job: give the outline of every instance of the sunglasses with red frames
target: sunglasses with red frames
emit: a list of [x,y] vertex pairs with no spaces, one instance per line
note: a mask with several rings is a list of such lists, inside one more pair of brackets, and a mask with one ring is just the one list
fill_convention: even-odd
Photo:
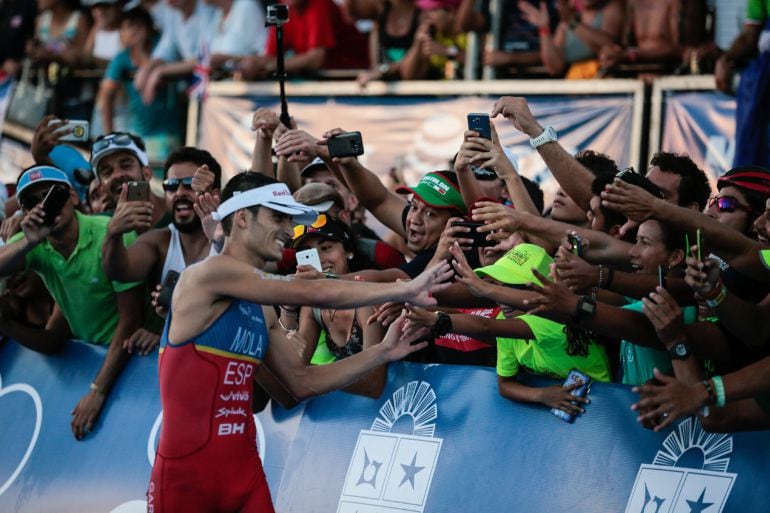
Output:
[[186,177],[181,179],[173,178],[166,179],[162,183],[163,190],[166,192],[173,192],[177,191],[181,184],[186,190],[192,190],[192,185],[193,177]]
[[717,196],[709,198],[708,208],[712,208],[715,204],[720,212],[733,212],[736,210],[743,210],[747,212],[752,212],[752,208],[746,205],[741,204],[735,197],[729,196]]

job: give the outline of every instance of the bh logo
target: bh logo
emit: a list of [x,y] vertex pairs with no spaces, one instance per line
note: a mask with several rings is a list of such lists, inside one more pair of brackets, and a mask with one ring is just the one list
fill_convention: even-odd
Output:
[[[423,513],[443,440],[433,437],[437,415],[436,394],[427,382],[413,381],[399,388],[380,409],[380,415],[373,423],[371,429],[360,432],[348,470],[339,503],[337,513],[373,513],[378,512]],[[408,434],[395,433],[404,423],[408,425]]]
[[[663,442],[663,450],[658,451],[652,465],[642,464],[639,470],[625,512],[630,513],[721,513],[738,474],[728,473],[729,457],[733,450],[732,437],[725,434],[712,434],[704,432],[699,423],[688,417]],[[701,468],[689,468],[692,463]]]

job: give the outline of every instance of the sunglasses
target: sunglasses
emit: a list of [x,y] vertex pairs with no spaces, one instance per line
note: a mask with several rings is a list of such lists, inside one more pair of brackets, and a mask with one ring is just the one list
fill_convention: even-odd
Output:
[[740,209],[750,213],[752,211],[751,207],[742,204],[735,198],[731,196],[717,196],[709,198],[708,208],[713,208],[715,204],[720,212],[726,212],[730,213]]
[[192,190],[192,185],[193,177],[186,177],[181,179],[173,178],[166,179],[162,183],[163,190],[166,192],[174,192],[178,190],[181,184],[186,190]]
[[64,189],[65,187],[61,185],[54,185],[48,189],[40,192],[36,194],[25,194],[23,200],[20,200],[20,205],[24,211],[28,211],[32,210],[36,206],[42,202],[47,198],[49,194],[53,192],[53,189]]
[[112,146],[127,147],[135,144],[130,135],[125,133],[120,133],[108,136],[97,140],[92,144],[92,155],[100,152]]
[[294,234],[293,238],[296,239],[307,233],[314,233],[327,224],[328,219],[326,214],[319,214],[319,215],[315,222],[309,226],[303,225],[296,225],[294,228]]

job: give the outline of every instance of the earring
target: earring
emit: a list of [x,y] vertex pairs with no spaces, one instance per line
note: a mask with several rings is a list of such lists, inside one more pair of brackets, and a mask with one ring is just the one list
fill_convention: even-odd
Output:
[[353,254],[348,254],[347,257],[348,260],[352,260],[354,256]]

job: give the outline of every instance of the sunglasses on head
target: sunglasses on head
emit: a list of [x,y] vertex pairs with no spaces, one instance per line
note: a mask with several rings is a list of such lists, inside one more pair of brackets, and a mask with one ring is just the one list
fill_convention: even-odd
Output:
[[720,212],[733,212],[737,210],[743,210],[749,212],[753,211],[750,207],[742,204],[735,198],[731,196],[717,196],[709,198],[708,208],[713,208],[715,204]]
[[106,136],[102,139],[96,140],[92,145],[92,155],[100,152],[103,150],[112,146],[127,147],[135,144],[130,135],[126,133],[120,133]]
[[309,226],[303,225],[296,225],[294,228],[294,239],[298,238],[303,235],[307,233],[314,233],[327,224],[328,220],[326,214],[319,214],[315,222]]
[[20,205],[24,211],[29,211],[36,207],[40,203],[44,201],[49,194],[54,189],[62,189],[66,188],[62,185],[52,185],[49,189],[43,190],[36,194],[32,194],[26,193],[21,201],[20,199]]
[[173,192],[177,191],[181,184],[186,190],[192,190],[192,185],[193,177],[189,176],[181,179],[173,178],[166,179],[162,183],[163,190],[166,192]]

